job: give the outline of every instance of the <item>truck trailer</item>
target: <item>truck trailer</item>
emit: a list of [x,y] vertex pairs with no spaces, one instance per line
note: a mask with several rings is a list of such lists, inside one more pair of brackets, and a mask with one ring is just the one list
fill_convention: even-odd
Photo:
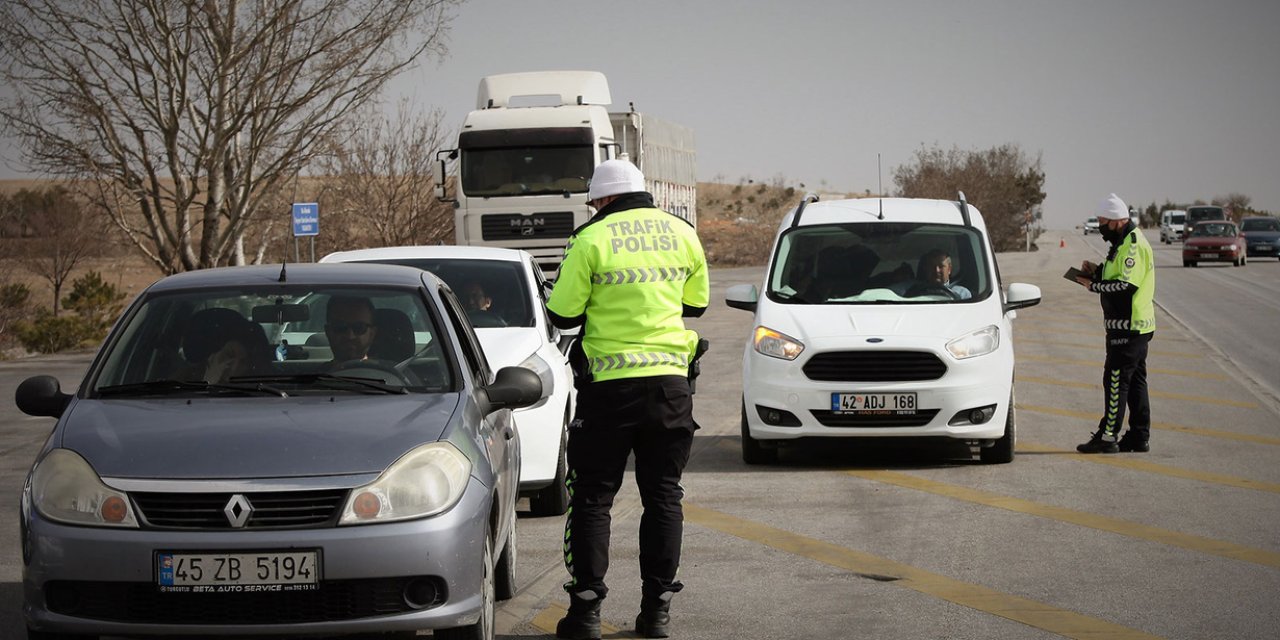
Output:
[[[543,71],[486,76],[480,81],[476,109],[468,113],[458,136],[456,148],[438,151],[436,170],[437,198],[453,203],[456,244],[494,246],[522,249],[532,254],[549,278],[555,278],[568,237],[593,214],[586,205],[589,180],[597,163],[614,158],[630,159],[644,174],[657,206],[696,225],[696,157],[693,130],[634,110],[610,113],[606,107],[613,103],[605,75],[590,71]],[[445,178],[451,164],[455,171],[454,194],[447,193]]]

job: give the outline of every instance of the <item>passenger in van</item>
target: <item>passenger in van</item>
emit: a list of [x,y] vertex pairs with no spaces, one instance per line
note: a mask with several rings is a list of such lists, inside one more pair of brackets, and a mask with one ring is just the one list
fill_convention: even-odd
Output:
[[898,282],[889,287],[896,293],[905,297],[923,295],[931,289],[941,289],[950,293],[955,299],[964,300],[972,298],[972,292],[962,285],[952,282],[953,263],[950,254],[942,248],[934,248],[921,255],[914,278]]

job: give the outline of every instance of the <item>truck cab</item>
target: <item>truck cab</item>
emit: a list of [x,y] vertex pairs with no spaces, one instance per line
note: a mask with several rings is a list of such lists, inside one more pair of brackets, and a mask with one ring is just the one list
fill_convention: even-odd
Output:
[[[588,183],[596,165],[611,158],[630,158],[646,175],[646,182],[659,207],[693,221],[696,184],[694,172],[692,132],[633,111],[611,114],[606,107],[613,101],[604,74],[588,71],[545,71],[494,75],[481,79],[476,108],[467,115],[457,140],[457,147],[437,153],[437,197],[455,203],[455,244],[497,246],[528,251],[550,278],[556,275],[568,237],[593,214],[586,206]],[[447,196],[444,177],[451,160],[456,166],[455,194]]]

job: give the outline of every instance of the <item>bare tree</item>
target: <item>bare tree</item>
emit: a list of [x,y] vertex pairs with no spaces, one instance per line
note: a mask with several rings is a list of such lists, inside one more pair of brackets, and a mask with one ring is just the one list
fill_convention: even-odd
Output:
[[88,214],[83,205],[63,185],[39,191],[21,190],[14,195],[13,200],[24,211],[33,236],[21,242],[21,262],[27,270],[47,281],[53,289],[53,316],[57,316],[63,287],[77,265],[86,258],[94,254],[103,242],[104,229],[100,219]]
[[427,113],[414,112],[408,103],[400,103],[396,117],[381,117],[373,113],[355,120],[359,125],[344,138],[332,141],[329,155],[320,161],[322,206],[333,215],[338,226],[357,242],[381,246],[439,243],[454,238],[453,209],[435,198],[432,165],[436,152],[451,135],[442,128],[443,112],[436,108]]
[[0,75],[15,88],[17,97],[0,106],[0,120],[21,143],[27,165],[38,171],[87,179],[92,205],[105,214],[165,273],[243,262],[242,238],[267,198],[273,197],[320,153],[321,143],[354,112],[372,101],[391,78],[425,55],[442,55],[452,10],[463,0],[97,0],[8,0],[0,5]]
[[981,211],[996,251],[1019,250],[1031,228],[1031,222],[1039,217],[1039,207],[1045,197],[1043,190],[1045,176],[1039,156],[1031,158],[1015,144],[1006,144],[981,151],[966,151],[956,148],[945,150],[935,146],[919,149],[913,162],[894,168],[894,179],[902,196],[945,199],[955,199],[960,191],[964,192],[967,200]]

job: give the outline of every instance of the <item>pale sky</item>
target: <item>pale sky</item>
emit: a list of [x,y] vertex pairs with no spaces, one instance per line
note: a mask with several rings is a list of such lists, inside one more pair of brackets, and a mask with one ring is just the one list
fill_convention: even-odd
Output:
[[882,154],[884,189],[892,189],[892,168],[910,161],[922,144],[976,150],[1011,142],[1044,159],[1047,226],[1063,228],[1077,225],[1111,191],[1133,206],[1168,199],[1181,203],[1237,192],[1251,196],[1254,207],[1280,211],[1280,0],[914,0],[874,1],[469,0],[457,13],[444,60],[429,60],[394,83],[391,96],[409,96],[422,108],[438,107],[446,111],[446,125],[455,130],[475,102],[478,80],[486,74],[555,69],[587,69],[606,73],[618,111],[633,101],[638,111],[694,128],[701,181],[786,178],[787,183],[841,191],[877,190],[876,153]]

